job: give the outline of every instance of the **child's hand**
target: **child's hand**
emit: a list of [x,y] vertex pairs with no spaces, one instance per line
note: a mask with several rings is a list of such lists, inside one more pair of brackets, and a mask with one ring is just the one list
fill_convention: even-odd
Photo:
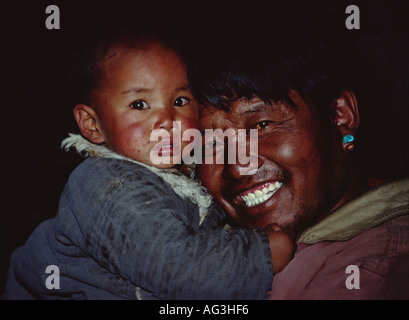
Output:
[[290,235],[280,230],[278,226],[272,224],[267,226],[264,230],[265,230],[269,239],[270,245],[271,255],[273,263],[273,270],[274,274],[279,272],[290,262],[293,257],[294,252],[295,248],[295,243]]

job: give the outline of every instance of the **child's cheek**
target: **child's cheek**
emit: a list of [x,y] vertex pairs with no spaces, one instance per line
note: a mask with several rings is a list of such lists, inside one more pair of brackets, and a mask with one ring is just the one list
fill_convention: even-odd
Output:
[[189,128],[193,128],[197,129],[199,126],[199,110],[198,106],[194,105],[188,107],[183,111],[185,111],[182,118],[183,118],[182,121],[184,122],[184,126],[183,124],[182,127]]
[[181,145],[183,150],[183,156],[184,156],[191,153],[190,152],[197,144],[201,145],[202,140],[201,139],[201,134],[198,129],[199,125],[199,121],[197,116],[192,116],[194,117],[186,118],[182,119],[181,137],[182,137]]
[[124,126],[120,133],[116,138],[117,145],[120,145],[120,149],[127,153],[128,155],[138,151],[139,152],[143,151],[143,150],[150,142],[150,130],[144,124],[140,123],[134,123],[128,126]]

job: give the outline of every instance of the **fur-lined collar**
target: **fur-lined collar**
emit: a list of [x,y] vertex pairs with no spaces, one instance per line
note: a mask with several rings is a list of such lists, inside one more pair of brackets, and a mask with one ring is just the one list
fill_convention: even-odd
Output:
[[92,143],[78,134],[71,134],[61,142],[61,147],[67,151],[71,148],[74,148],[81,155],[87,157],[98,157],[120,159],[136,163],[148,169],[159,176],[169,184],[178,195],[184,199],[188,198],[193,203],[199,205],[200,223],[201,224],[207,215],[212,202],[212,198],[204,187],[195,181],[190,179],[174,168],[168,169],[161,169],[142,163],[136,161],[116,153],[103,146]]

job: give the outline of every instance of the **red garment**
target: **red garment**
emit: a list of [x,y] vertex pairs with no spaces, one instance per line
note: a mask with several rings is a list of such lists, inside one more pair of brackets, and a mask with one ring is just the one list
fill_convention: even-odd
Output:
[[[300,238],[295,256],[282,272],[274,276],[270,299],[409,299],[409,180],[406,180],[380,186],[336,211],[319,223],[305,232]],[[356,266],[352,272],[346,270],[349,265]],[[356,287],[348,290],[348,286]]]

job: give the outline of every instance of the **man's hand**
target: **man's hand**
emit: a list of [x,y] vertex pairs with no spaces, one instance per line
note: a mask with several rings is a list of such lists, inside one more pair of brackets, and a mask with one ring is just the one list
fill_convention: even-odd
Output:
[[279,272],[290,262],[293,257],[296,246],[291,236],[281,230],[276,224],[271,224],[264,228],[266,232],[269,239],[270,245],[271,254],[273,265],[273,270],[274,274]]

